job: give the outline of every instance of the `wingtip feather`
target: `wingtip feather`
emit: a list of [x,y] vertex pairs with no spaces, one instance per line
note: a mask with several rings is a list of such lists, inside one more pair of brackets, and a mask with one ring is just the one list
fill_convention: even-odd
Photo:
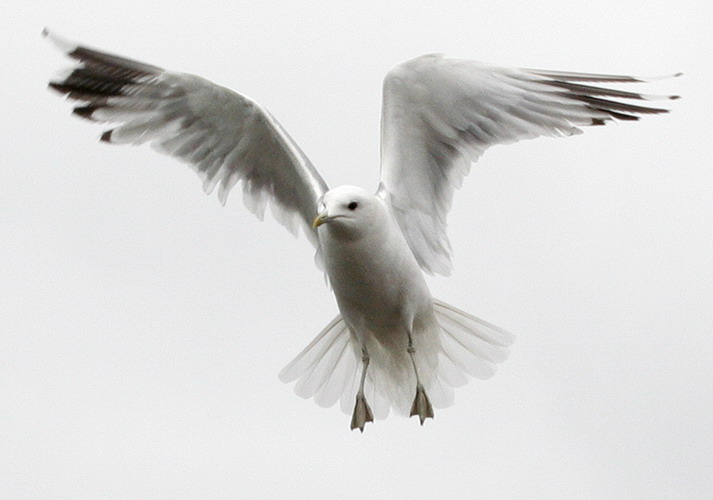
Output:
[[61,51],[68,54],[72,52],[77,48],[77,44],[70,41],[53,33],[46,27],[44,27],[41,33],[42,37],[47,39]]
[[643,82],[651,82],[672,78],[677,78],[682,76],[684,74],[681,72],[677,72],[677,73],[662,75],[658,75],[647,77],[642,77],[639,79]]
[[88,105],[86,106],[81,106],[75,107],[72,111],[72,113],[82,118],[93,121],[95,120],[92,116],[93,112],[97,110],[97,106]]
[[102,142],[111,143],[111,138],[113,131],[113,129],[110,130],[106,131],[105,131],[100,138],[101,143]]

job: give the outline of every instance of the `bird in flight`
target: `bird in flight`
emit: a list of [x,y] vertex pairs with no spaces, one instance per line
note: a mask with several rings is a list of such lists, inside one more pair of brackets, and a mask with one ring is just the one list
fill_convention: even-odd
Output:
[[42,33],[75,62],[71,72],[48,86],[79,104],[72,111],[82,118],[113,125],[101,135],[101,141],[118,144],[151,144],[155,149],[185,162],[201,177],[206,193],[216,190],[223,204],[232,188],[240,181],[247,206],[261,219],[268,204],[278,221],[296,234],[300,229],[316,248],[316,262],[324,271],[337,300],[339,313],[279,375],[284,382],[296,381],[295,393],[328,408],[340,400],[343,411],[352,413],[351,428],[363,431],[366,423],[394,412],[418,417],[422,425],[437,409],[453,404],[453,389],[466,383],[469,376],[486,380],[507,357],[514,338],[510,333],[431,296],[423,274],[450,274],[451,248],[446,233],[446,220],[455,190],[460,187],[472,164],[491,146],[542,136],[568,136],[581,133],[580,127],[602,125],[613,120],[637,120],[641,115],[660,114],[668,110],[633,102],[678,97],[648,95],[609,88],[611,84],[647,82],[637,77],[510,68],[430,54],[401,63],[388,72],[383,83],[380,181],[375,193],[350,185],[331,189],[289,134],[265,108],[248,97],[194,75],[175,72],[66,41],[45,29]]

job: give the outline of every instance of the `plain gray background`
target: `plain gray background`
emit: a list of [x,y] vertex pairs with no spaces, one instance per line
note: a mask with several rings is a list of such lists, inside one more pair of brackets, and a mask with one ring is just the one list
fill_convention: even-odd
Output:
[[[116,2],[72,1],[29,4],[4,0],[2,11],[0,239],[0,496],[4,498],[502,498],[707,498],[713,490],[713,368],[713,174],[710,161],[711,11],[703,1],[641,1],[273,2]],[[456,392],[456,403],[420,428],[417,420],[392,417],[368,426],[364,435],[349,431],[349,416],[298,398],[276,375],[336,313],[336,304],[312,262],[312,248],[304,238],[295,239],[268,215],[262,224],[242,206],[238,188],[225,207],[204,193],[191,170],[146,148],[114,147],[97,143],[102,129],[70,116],[70,108],[44,87],[67,63],[39,34],[45,25],[71,39],[172,69],[196,73],[247,94],[266,106],[295,138],[332,187],[348,183],[375,189],[378,177],[378,134],[382,78],[391,66],[422,53],[435,52],[515,66],[578,71],[653,75],[683,71],[685,76],[630,90],[682,94],[671,114],[597,128],[571,139],[542,139],[492,149],[476,164],[456,198],[449,222],[455,254],[453,277],[429,279],[434,295],[517,334],[512,355],[492,380],[474,382]]]

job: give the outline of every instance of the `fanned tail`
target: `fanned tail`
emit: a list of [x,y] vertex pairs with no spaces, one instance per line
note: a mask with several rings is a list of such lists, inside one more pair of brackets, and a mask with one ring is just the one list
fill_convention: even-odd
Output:
[[440,329],[441,350],[439,356],[437,376],[447,384],[453,387],[464,385],[467,381],[465,374],[480,379],[487,379],[494,375],[497,365],[505,361],[509,354],[509,346],[513,343],[515,338],[513,334],[490,323],[469,314],[453,306],[434,298],[434,309]]
[[[444,302],[434,299],[434,311],[437,324],[437,336],[428,331],[417,337],[416,354],[420,377],[434,406],[440,408],[450,406],[454,400],[453,388],[465,385],[470,377],[486,380],[494,374],[498,365],[509,356],[509,347],[514,341],[514,336],[508,332]],[[312,398],[322,407],[330,407],[340,400],[342,411],[349,414],[353,408],[361,371],[361,347],[339,314],[318,334],[316,338],[281,371],[278,378],[285,383],[296,381],[295,394],[307,399]],[[370,360],[364,392],[376,418],[385,418],[392,408],[398,413],[408,415],[417,384],[406,352],[391,352],[371,339],[369,346]]]
[[356,342],[352,340],[348,328],[340,315],[337,315],[317,336],[310,344],[306,347],[286,366],[281,370],[278,376],[281,381],[287,383],[297,380],[295,387],[295,394],[306,399],[313,398],[318,405],[329,408],[351,391],[358,370],[358,359],[357,352],[359,348]]

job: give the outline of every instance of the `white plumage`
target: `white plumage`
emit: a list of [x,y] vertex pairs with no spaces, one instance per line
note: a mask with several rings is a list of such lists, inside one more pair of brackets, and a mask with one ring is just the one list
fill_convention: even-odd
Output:
[[453,388],[466,384],[468,377],[489,378],[507,357],[514,336],[501,329],[431,297],[423,273],[449,274],[451,267],[446,222],[454,191],[459,188],[471,165],[489,146],[542,136],[565,136],[581,133],[581,126],[601,125],[610,120],[636,120],[640,115],[663,113],[667,110],[631,104],[629,100],[672,99],[676,96],[652,96],[593,86],[582,82],[627,83],[644,81],[635,77],[506,68],[436,55],[422,56],[394,67],[385,78],[381,127],[381,181],[375,194],[347,185],[330,190],[308,158],[267,110],[247,97],[196,76],[178,73],[67,42],[46,31],[42,32],[78,64],[67,76],[49,86],[81,104],[73,112],[87,119],[116,124],[100,138],[107,143],[148,144],[187,163],[198,173],[208,194],[216,188],[223,203],[236,183],[242,183],[247,206],[261,218],[268,203],[279,221],[295,233],[300,226],[315,247],[338,302],[340,314],[279,374],[284,382],[296,381],[295,393],[327,407],[339,401],[346,412],[353,411],[352,428],[363,429],[366,422],[386,416],[392,408],[400,414],[418,415],[421,422],[433,415],[433,408],[453,404]]

